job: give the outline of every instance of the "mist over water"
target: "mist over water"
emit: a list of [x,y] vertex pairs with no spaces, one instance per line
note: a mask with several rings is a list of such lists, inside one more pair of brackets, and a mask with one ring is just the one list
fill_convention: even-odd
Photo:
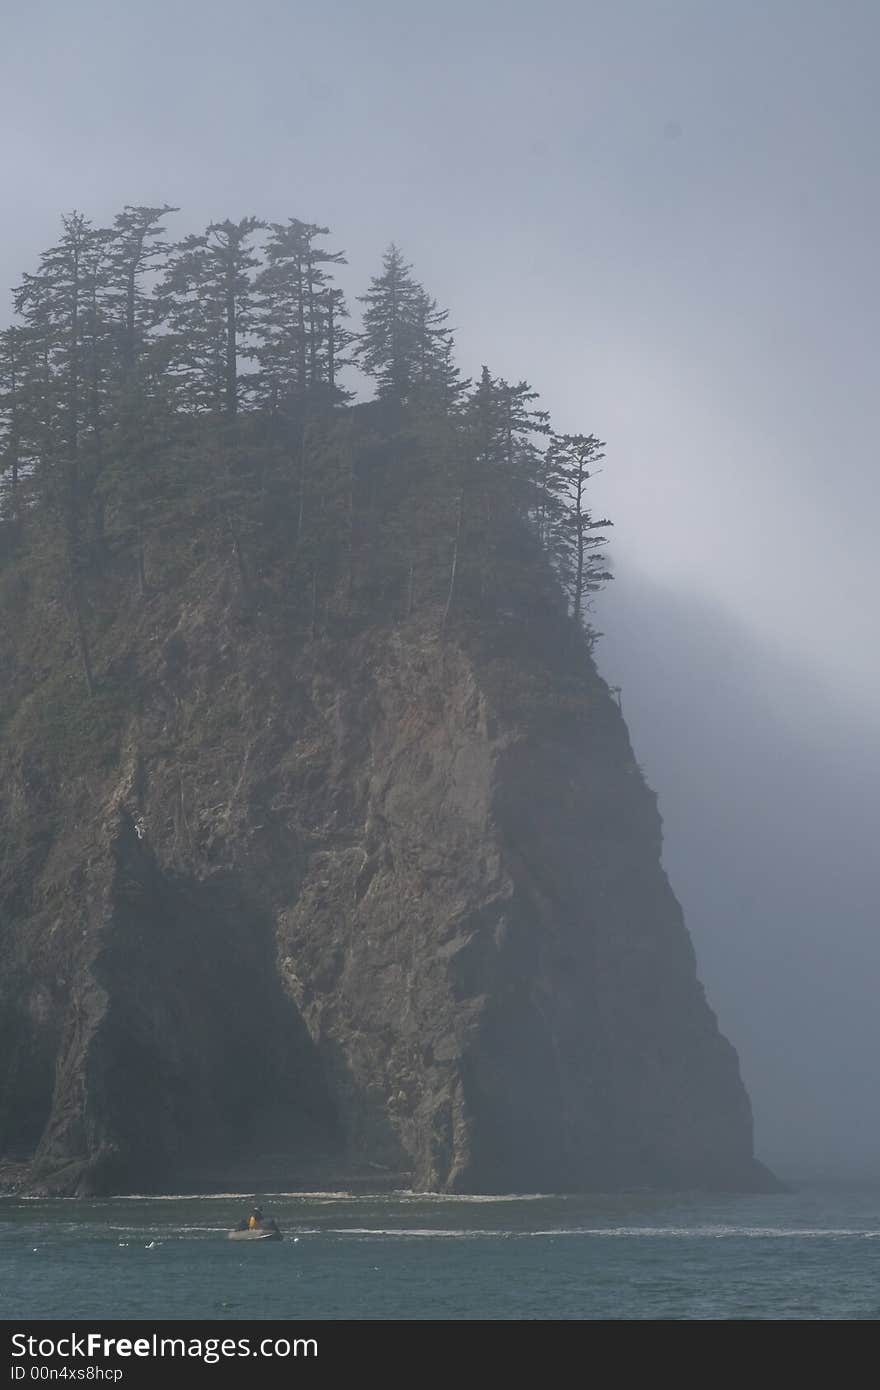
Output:
[[600,669],[612,685],[618,683],[636,754],[658,796],[664,823],[664,861],[697,948],[700,973],[723,1030],[737,1048],[755,1112],[757,1152],[784,1175],[823,1171],[842,1174],[880,1171],[880,1116],[876,1103],[876,1059],[880,1052],[880,1017],[876,1005],[876,983],[880,975],[880,865],[875,850],[880,813],[880,752],[875,727],[846,688],[835,689],[820,670],[762,642],[718,605],[623,571],[598,603]]

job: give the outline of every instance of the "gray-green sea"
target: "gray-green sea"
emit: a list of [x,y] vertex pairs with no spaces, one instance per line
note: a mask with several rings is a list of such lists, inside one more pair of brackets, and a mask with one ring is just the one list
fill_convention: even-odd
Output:
[[[77,1201],[0,1199],[0,1318],[14,1319],[297,1319],[873,1319],[880,1316],[880,1190],[807,1186],[789,1193],[750,1197],[548,1196],[465,1198],[398,1193],[387,1195],[251,1193]],[[247,1212],[256,1194],[286,1234],[283,1242],[246,1245],[227,1241],[227,1231]]]

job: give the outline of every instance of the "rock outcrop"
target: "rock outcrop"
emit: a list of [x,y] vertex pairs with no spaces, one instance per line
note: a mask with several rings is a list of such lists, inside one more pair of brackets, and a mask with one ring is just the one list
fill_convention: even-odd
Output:
[[291,1186],[361,1181],[448,1191],[549,1191],[659,1187],[758,1188],[773,1181],[753,1158],[751,1114],[734,1053],[705,1000],[682,915],[661,865],[661,817],[635,760],[621,713],[582,645],[559,656],[540,629],[513,619],[443,634],[437,612],[332,637],[285,633],[279,619],[239,612],[230,575],[207,564],[177,594],[132,602],[117,623],[124,650],[104,671],[102,690],[137,690],[137,701],[80,697],[72,664],[62,682],[40,661],[37,642],[6,636],[19,696],[5,727],[0,798],[3,856],[0,883],[0,1137],[5,1158],[29,1189],[78,1194],[271,1180]]

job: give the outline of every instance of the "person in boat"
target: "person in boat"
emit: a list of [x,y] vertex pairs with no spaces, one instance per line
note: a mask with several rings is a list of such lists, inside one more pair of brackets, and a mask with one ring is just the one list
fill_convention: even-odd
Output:
[[276,1235],[280,1235],[281,1233],[277,1221],[273,1218],[266,1223],[266,1229]]
[[262,1229],[263,1217],[262,1209],[257,1205],[253,1210],[248,1222],[248,1228],[252,1230],[258,1230]]
[[242,1218],[238,1224],[235,1230],[241,1231],[245,1231],[249,1229],[248,1220],[247,1218]]

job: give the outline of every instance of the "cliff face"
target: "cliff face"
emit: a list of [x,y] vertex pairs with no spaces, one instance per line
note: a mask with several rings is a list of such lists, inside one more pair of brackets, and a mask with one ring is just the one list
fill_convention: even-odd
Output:
[[[354,1177],[448,1191],[611,1189],[634,1186],[755,1188],[770,1179],[752,1157],[751,1114],[733,1049],[720,1034],[697,979],[692,946],[660,862],[661,828],[655,801],[635,762],[622,716],[582,649],[555,671],[538,627],[499,623],[490,642],[472,631],[441,636],[436,613],[312,642],[258,613],[241,614],[230,570],[207,563],[175,593],[131,603],[117,620],[116,647],[101,688],[138,690],[137,702],[81,701],[74,668],[59,682],[37,639],[5,634],[18,703],[4,730],[0,820],[4,856],[0,881],[0,1134],[5,1158],[33,1190],[86,1193],[237,1181],[324,1185]],[[48,630],[61,634],[63,615],[48,613]]]

